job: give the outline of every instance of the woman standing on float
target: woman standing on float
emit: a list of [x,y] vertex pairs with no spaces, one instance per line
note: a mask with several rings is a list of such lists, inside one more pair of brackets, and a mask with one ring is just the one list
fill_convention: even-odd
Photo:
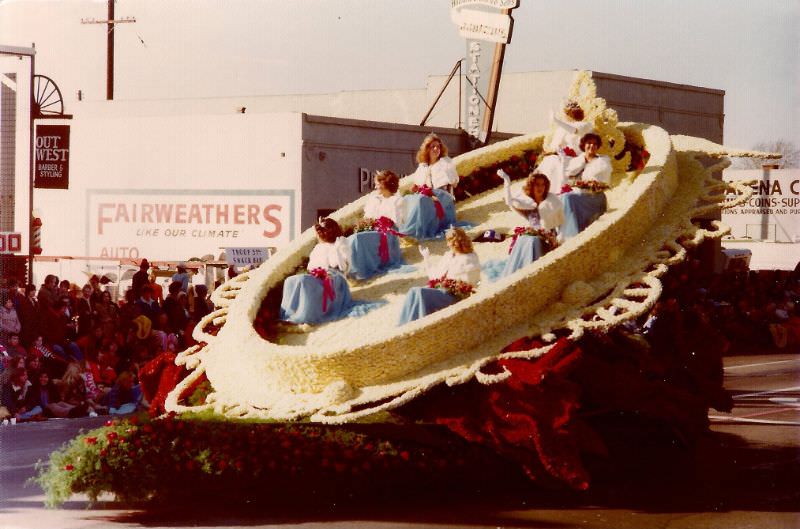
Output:
[[418,168],[411,176],[416,192],[404,197],[405,203],[406,218],[400,230],[403,233],[419,239],[434,238],[436,234],[456,221],[453,191],[459,181],[454,162],[448,156],[448,149],[437,135],[429,134],[424,140],[417,153]]
[[562,202],[556,195],[550,192],[550,182],[547,176],[535,172],[529,176],[523,186],[522,193],[515,193],[512,197],[510,176],[501,169],[497,173],[504,181],[504,201],[513,210],[526,218],[527,222],[526,228],[540,232],[539,236],[522,233],[515,234],[510,256],[500,276],[504,277],[524,266],[535,261],[547,251],[552,248],[556,240],[556,231],[564,222],[564,211]]
[[584,120],[584,112],[577,102],[571,101],[565,105],[563,111],[565,118],[564,120],[555,117],[551,111],[550,117],[551,122],[555,127],[551,140],[544,148],[545,155],[535,171],[546,175],[550,180],[552,188],[559,191],[566,180],[567,167],[571,160],[581,155],[580,139],[586,134],[592,132],[593,128],[591,123]]
[[[576,235],[585,229],[607,210],[607,200],[603,189],[608,187],[611,181],[612,169],[610,157],[598,154],[598,150],[602,145],[602,140],[600,136],[592,132],[581,137],[580,146],[584,153],[570,161],[567,167],[568,180],[567,185],[573,188],[560,196],[564,206],[565,221],[561,231],[561,236],[565,239]],[[585,187],[585,183],[590,183],[590,187]]]

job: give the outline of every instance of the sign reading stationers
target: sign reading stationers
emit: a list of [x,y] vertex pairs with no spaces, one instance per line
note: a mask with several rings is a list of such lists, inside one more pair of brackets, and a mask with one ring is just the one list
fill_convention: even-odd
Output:
[[69,179],[70,131],[70,125],[37,125],[36,130],[34,147],[35,151],[34,187],[50,189],[68,189]]
[[465,129],[471,139],[473,147],[488,142],[491,131],[498,92],[504,54],[506,44],[510,42],[513,26],[513,20],[509,12],[520,4],[518,0],[451,0],[451,18],[458,28],[460,35],[467,39],[466,68],[466,97],[463,104],[466,121]]

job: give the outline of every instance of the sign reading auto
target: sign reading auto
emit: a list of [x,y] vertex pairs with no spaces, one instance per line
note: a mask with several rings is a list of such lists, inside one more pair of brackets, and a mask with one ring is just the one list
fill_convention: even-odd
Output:
[[88,194],[88,228],[87,247],[88,255],[111,258],[142,258],[170,260],[179,260],[206,254],[217,254],[223,247],[266,246],[280,246],[291,241],[294,228],[294,190],[241,191],[220,193],[215,191],[108,191],[90,190]]

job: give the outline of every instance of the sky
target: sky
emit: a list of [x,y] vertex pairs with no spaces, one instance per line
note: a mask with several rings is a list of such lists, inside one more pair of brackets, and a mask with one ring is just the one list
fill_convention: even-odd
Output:
[[[116,26],[116,99],[147,99],[332,92],[354,90],[424,88],[429,75],[446,75],[465,51],[465,42],[450,19],[449,0],[117,0],[115,18],[136,17],[136,23]],[[505,57],[504,72],[583,69],[725,90],[725,144],[742,148],[782,139],[800,143],[797,124],[800,113],[800,0],[522,0],[513,12],[514,32]],[[67,106],[80,89],[85,99],[105,99],[105,25],[80,24],[82,18],[106,19],[107,3],[99,0],[0,0],[0,45],[28,46],[36,42],[36,72],[53,77],[62,89]]]

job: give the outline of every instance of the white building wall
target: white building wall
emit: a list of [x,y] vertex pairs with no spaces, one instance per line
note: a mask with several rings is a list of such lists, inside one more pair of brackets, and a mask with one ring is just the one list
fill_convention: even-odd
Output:
[[[286,243],[298,234],[297,212],[301,206],[299,188],[301,145],[301,114],[284,113],[251,116],[229,115],[134,116],[105,118],[78,116],[72,122],[72,155],[69,190],[36,190],[34,207],[41,212],[43,223],[42,242],[45,255],[124,257],[176,260],[207,254],[218,255],[222,246],[274,246]],[[190,205],[208,203],[216,206],[227,201],[233,209],[239,201],[245,209],[256,200],[268,200],[271,195],[279,208],[268,212],[279,217],[280,229],[276,234],[276,224],[267,226],[261,211],[256,226],[246,211],[238,216],[240,231],[235,238],[216,236],[201,237],[188,231],[178,237],[174,233],[190,226]],[[182,214],[177,209],[157,222],[154,214],[143,218],[142,203],[185,205]],[[107,250],[106,239],[119,228],[119,241],[113,253]],[[201,228],[217,229],[214,218],[205,215]],[[158,229],[158,234],[137,234],[135,227]],[[233,221],[235,213],[232,208],[228,214]],[[138,204],[138,212],[134,212],[133,204]]]

